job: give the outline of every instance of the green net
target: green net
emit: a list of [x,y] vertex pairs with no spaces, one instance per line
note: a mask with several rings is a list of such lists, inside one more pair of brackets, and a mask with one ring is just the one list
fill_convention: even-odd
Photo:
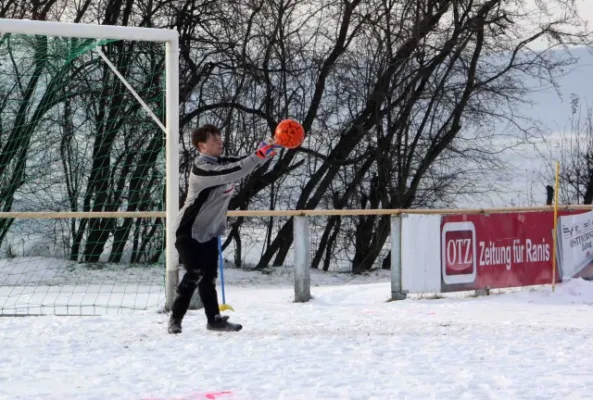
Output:
[[[0,41],[0,212],[24,211],[65,212],[72,211],[115,212],[165,211],[165,134],[120,78],[124,79],[161,122],[165,119],[165,43],[127,41],[102,41],[74,38],[5,34]],[[0,218],[0,314],[93,314],[117,311],[155,308],[164,302],[164,220],[160,218],[94,218],[61,218],[56,215],[45,219]]]

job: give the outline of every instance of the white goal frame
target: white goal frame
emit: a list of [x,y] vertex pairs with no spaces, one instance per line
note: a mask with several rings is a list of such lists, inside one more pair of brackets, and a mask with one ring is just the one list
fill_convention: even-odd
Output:
[[[175,29],[164,29],[76,23],[8,19],[0,19],[0,35],[11,33],[18,34],[70,37],[90,39],[132,40],[137,41],[162,42],[166,44],[165,52],[166,56],[165,68],[166,78],[166,120],[164,125],[161,121],[155,120],[158,126],[165,131],[166,155],[166,210],[165,214],[166,232],[165,248],[166,270],[165,274],[166,310],[170,310],[173,300],[175,288],[178,282],[178,259],[175,247],[175,237],[174,226],[179,210],[179,35]],[[154,120],[156,117],[127,83],[123,82]],[[99,49],[99,53],[118,77],[123,79],[119,73],[104,56]],[[138,213],[124,213],[112,214],[112,218],[125,216],[136,217]],[[75,213],[81,217],[90,216],[98,213]],[[74,217],[63,212],[62,218]],[[52,218],[52,213],[47,213],[48,218]]]

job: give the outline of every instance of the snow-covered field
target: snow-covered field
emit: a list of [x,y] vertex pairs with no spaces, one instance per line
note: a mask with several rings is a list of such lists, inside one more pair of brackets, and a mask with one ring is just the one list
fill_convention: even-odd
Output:
[[229,269],[225,274],[227,285],[227,302],[235,308],[230,320],[245,324],[242,332],[221,334],[207,331],[202,310],[190,311],[185,321],[183,334],[175,337],[166,333],[167,316],[156,309],[128,315],[111,315],[87,317],[0,317],[0,399],[124,399],[128,400],[267,399],[576,399],[593,398],[593,337],[593,283],[575,280],[558,285],[553,293],[550,287],[516,290],[479,298],[456,294],[444,298],[414,297],[398,302],[387,302],[390,294],[389,276],[387,270],[357,278],[344,274],[312,274],[314,299],[308,303],[293,303],[292,275],[282,268],[270,275]]

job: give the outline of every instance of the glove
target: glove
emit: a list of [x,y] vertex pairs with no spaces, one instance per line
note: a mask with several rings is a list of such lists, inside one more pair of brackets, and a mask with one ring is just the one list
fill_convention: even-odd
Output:
[[256,153],[259,158],[264,159],[268,157],[272,157],[276,155],[276,149],[281,148],[281,146],[275,144],[273,140],[274,139],[267,139],[261,142]]

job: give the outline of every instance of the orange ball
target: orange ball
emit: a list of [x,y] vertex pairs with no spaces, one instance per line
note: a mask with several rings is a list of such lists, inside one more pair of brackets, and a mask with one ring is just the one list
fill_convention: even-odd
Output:
[[277,126],[275,130],[274,138],[276,144],[283,146],[283,147],[293,149],[301,145],[304,140],[305,135],[305,131],[302,125],[298,122],[292,119],[283,119]]

